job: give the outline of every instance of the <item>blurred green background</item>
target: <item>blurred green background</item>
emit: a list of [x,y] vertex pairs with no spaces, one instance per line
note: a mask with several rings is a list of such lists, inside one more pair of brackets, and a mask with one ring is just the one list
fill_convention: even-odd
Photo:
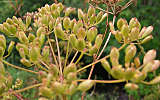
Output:
[[[136,6],[132,5],[121,13],[118,17],[126,18],[128,21],[132,18],[135,17],[139,20],[142,25],[142,26],[146,26],[153,25],[154,29],[153,33],[154,39],[152,40],[148,43],[143,45],[146,51],[154,48],[155,49],[157,50],[157,56],[159,60],[160,58],[160,32],[159,34],[160,28],[160,12],[159,14],[160,8],[160,0],[138,0],[137,4]],[[128,100],[129,98],[132,100],[140,100],[143,98],[146,100],[160,100],[159,96],[160,92],[159,93],[159,88],[157,89],[158,85],[154,86],[152,86],[140,85],[140,89],[137,91],[126,91],[122,88],[124,84],[97,84],[95,91],[96,92],[94,97],[90,99],[90,95],[86,95],[88,96],[88,100],[105,100],[101,98],[106,98],[106,100]],[[0,0],[0,23],[3,23],[8,17],[12,17],[14,15],[18,17],[25,15],[25,13],[30,12],[37,11],[37,9],[45,5],[46,4],[50,4],[54,3],[54,0]],[[74,7],[77,8],[87,9],[85,8],[89,5],[84,3],[84,0],[64,0],[63,5]],[[20,78],[25,81],[29,81],[25,79],[30,79],[31,82],[32,80],[32,74],[30,75],[21,71],[17,71],[16,69],[9,68],[9,73],[10,71],[16,80],[17,75],[18,76],[22,76]],[[94,73],[93,77],[95,74],[99,79],[110,79],[110,77],[101,67],[99,67],[95,69]],[[19,65],[19,61],[16,59],[19,59],[18,54],[15,50],[13,54],[7,59],[13,64]],[[105,50],[104,54],[108,54],[110,50],[111,46],[119,46],[119,45],[115,40],[113,36],[112,36],[108,46]],[[30,97],[31,98],[26,100],[36,100],[32,98],[35,97],[36,93],[35,91],[29,91],[23,94],[26,98]],[[99,27],[99,33],[103,33],[105,29],[105,23],[101,23],[98,27]],[[152,79],[154,76],[159,74],[160,70],[159,70],[154,74],[150,74],[148,80]],[[85,57],[81,60],[87,64],[92,60],[88,60],[88,57]],[[86,78],[88,75],[89,69],[86,74],[82,77]],[[100,98],[96,97],[97,93],[102,95],[101,96]],[[14,9],[19,9],[19,13],[16,13]],[[74,100],[76,100],[77,96],[76,98],[76,95]],[[58,0],[62,2],[63,0]],[[95,65],[100,66],[100,64]],[[9,38],[8,41],[10,41]],[[30,84],[32,83],[27,83]]]

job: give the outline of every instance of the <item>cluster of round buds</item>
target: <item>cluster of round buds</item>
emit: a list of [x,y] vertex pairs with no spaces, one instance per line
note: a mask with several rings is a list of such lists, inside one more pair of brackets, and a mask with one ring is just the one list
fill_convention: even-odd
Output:
[[126,20],[122,18],[120,18],[117,22],[117,26],[118,30],[115,30],[113,25],[110,21],[110,24],[109,22],[111,31],[115,36],[116,40],[119,42],[129,43],[134,41],[139,43],[140,44],[146,43],[147,42],[152,39],[154,38],[152,37],[154,36],[150,35],[153,30],[153,27],[152,26],[144,27],[141,29],[141,25],[137,19],[138,18],[132,18],[129,23],[129,25]]
[[[93,86],[94,82],[95,81],[88,80],[83,82],[79,84],[78,84],[76,80],[77,80],[77,72],[76,74],[77,69],[76,65],[73,63],[69,64],[68,66],[64,67],[63,72],[63,80],[62,77],[60,74],[58,67],[56,65],[52,64],[49,67],[49,71],[48,73],[44,72],[39,72],[39,77],[41,80],[43,85],[40,88],[39,86],[40,96],[47,99],[51,99],[55,98],[56,95],[73,95],[75,92],[80,91],[86,91],[88,90]],[[43,98],[38,99],[40,100]]]
[[[156,56],[156,51],[154,50],[149,50],[145,55],[143,59],[143,63],[141,65],[139,57],[135,57],[136,53],[136,46],[134,44],[130,44],[125,50],[125,67],[122,67],[121,63],[120,65],[119,62],[119,51],[118,49],[114,47],[111,49],[110,56],[110,61],[112,65],[112,67],[111,67],[109,62],[105,59],[101,61],[101,63],[104,68],[108,73],[112,75],[113,78],[118,79],[126,80],[127,82],[129,81],[130,83],[127,83],[125,86],[125,88],[133,90],[138,89],[138,87],[137,83],[140,83],[146,79],[147,75],[147,73],[156,71],[159,67],[160,66],[160,62],[159,60],[155,60]],[[153,81],[148,82],[148,84],[156,84],[160,82],[160,78],[159,76],[152,80]]]

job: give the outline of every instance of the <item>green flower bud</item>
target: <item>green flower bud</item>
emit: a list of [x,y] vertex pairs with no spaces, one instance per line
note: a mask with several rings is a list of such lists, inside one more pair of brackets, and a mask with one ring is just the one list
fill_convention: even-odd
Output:
[[84,13],[83,19],[84,23],[88,23],[89,21],[89,19],[86,13]]
[[142,37],[143,38],[149,35],[150,35],[153,30],[153,26],[151,26],[147,27],[147,28],[143,34]]
[[[96,25],[97,24],[98,24],[102,22],[108,15],[108,13],[106,13],[102,16],[101,20],[97,21]],[[98,20],[98,15],[97,18]]]
[[83,25],[82,21],[78,21],[78,22],[74,24],[73,30],[72,30],[74,34],[78,34],[77,33],[80,27],[83,27]]
[[144,67],[142,71],[147,72],[152,72],[158,69],[160,65],[160,61],[158,60],[155,60],[148,62]]
[[75,34],[71,34],[69,40],[72,46],[75,47],[76,47],[76,46],[78,42],[77,38],[76,38]]
[[98,22],[102,19],[103,13],[104,12],[100,11],[97,16],[96,23],[100,23]]
[[40,50],[38,46],[34,46],[32,47],[31,47],[29,51],[29,55],[30,61],[34,62],[38,61],[38,59],[40,55]]
[[160,83],[160,76],[158,76],[156,77],[148,83],[152,84],[156,84]]
[[32,65],[30,61],[25,58],[22,58],[20,61],[22,64],[28,67],[31,67]]
[[117,41],[120,42],[122,41],[122,36],[121,32],[117,31],[113,32],[116,34],[114,34]]
[[63,40],[67,39],[66,38],[66,35],[64,31],[63,32],[62,28],[60,24],[59,25],[55,27],[54,32],[57,37]]
[[67,81],[70,82],[71,82],[77,79],[77,73],[73,72],[69,72],[71,73],[68,73],[67,77]]
[[41,18],[42,24],[46,25],[47,27],[49,25],[50,17],[49,15],[43,15]]
[[51,19],[49,23],[49,29],[51,32],[54,27],[55,23],[55,19]]
[[18,33],[18,37],[20,41],[21,42],[26,44],[29,43],[29,40],[26,35],[23,31],[22,31]]
[[123,25],[121,29],[121,31],[122,35],[126,38],[128,38],[129,32],[130,34],[130,30],[128,26],[129,25]]
[[111,32],[115,31],[114,26],[112,22],[109,22],[110,30]]
[[130,37],[128,37],[132,40],[130,41],[134,41],[138,39],[139,34],[139,30],[136,26],[135,28],[132,28],[130,35]]
[[90,17],[95,14],[95,8],[91,6],[90,6],[88,10],[88,17]]
[[37,100],[49,100],[49,99],[42,97],[41,97]]
[[82,27],[81,26],[78,30],[77,34],[76,34],[79,39],[84,39],[86,35],[85,29]]
[[87,40],[91,42],[94,40],[98,32],[96,27],[91,27],[93,28],[90,28],[86,34],[87,36]]
[[104,58],[101,62],[102,65],[105,70],[109,73],[111,72],[111,68],[109,62],[105,59]]
[[14,25],[10,25],[10,33],[11,31],[12,35],[15,35],[17,31],[16,27]]
[[142,36],[146,30],[148,28],[144,27],[143,27],[140,32],[139,35],[139,39],[143,38],[142,37]]
[[135,74],[135,69],[133,68],[127,68],[125,71],[125,75],[124,75],[126,80],[129,80],[133,78]]
[[70,27],[70,18],[69,17],[65,17],[63,21],[63,25],[66,30],[68,30]]
[[12,52],[15,42],[13,41],[11,41],[8,47],[8,55]]
[[11,25],[14,24],[13,20],[11,18],[7,18],[6,22]]
[[63,4],[62,3],[58,3],[58,10],[61,12],[64,8]]
[[86,44],[85,45],[85,40],[83,39],[78,39],[76,46],[76,50],[77,49],[81,51],[85,48]]
[[35,38],[35,35],[31,33],[29,33],[28,38],[31,43]]
[[58,94],[64,94],[66,90],[67,89],[66,84],[62,84],[62,83],[55,81],[57,82],[53,82],[51,86],[52,87],[50,88]]
[[41,46],[44,44],[45,40],[45,34],[41,34],[41,36],[39,38],[39,42]]
[[70,64],[66,67],[65,67],[63,71],[64,77],[68,77],[66,76],[71,72],[76,72],[77,69],[75,64],[73,63],[71,64]]
[[53,64],[50,64],[49,68],[49,72],[53,74],[53,77],[57,77],[59,73],[59,70],[57,66]]
[[89,54],[92,55],[96,53],[97,53],[98,49],[96,45],[95,45],[90,48],[89,49]]
[[116,66],[119,65],[119,52],[117,48],[115,47],[114,46],[111,50],[110,55],[110,60],[112,64],[112,66]]
[[134,44],[130,44],[125,50],[125,66],[128,67],[129,67],[130,63],[130,62],[135,55],[136,55],[136,50],[137,52],[136,46]]
[[128,83],[125,85],[125,89],[132,90],[137,90],[139,88],[137,84],[132,83]]
[[73,31],[74,24],[77,23],[76,20],[77,19],[73,19],[70,24],[71,31],[72,29]]
[[0,73],[1,75],[5,75],[5,70],[4,65],[2,61],[0,61]]
[[78,16],[79,20],[82,20],[84,16],[84,14],[82,10],[83,9],[78,9]]
[[2,47],[0,47],[0,60],[2,58],[5,52],[5,49]]
[[42,36],[40,35],[45,33],[45,28],[44,27],[40,27],[40,29],[39,27],[36,34],[38,37]]
[[28,46],[24,44],[18,43],[16,46],[17,51],[19,51],[20,48],[23,48],[24,50],[25,55],[28,55]]
[[28,16],[26,18],[26,27],[28,27],[31,23],[31,18],[32,17]]
[[111,73],[112,77],[114,77],[116,79],[123,79],[125,74],[124,69],[124,67],[123,69],[121,65],[116,65],[118,66],[113,66],[113,69],[112,67]]
[[3,24],[0,24],[0,32],[3,32],[4,34],[4,28]]
[[50,55],[50,47],[48,46],[44,46],[43,50],[42,51],[42,56],[45,61],[46,61],[50,60],[48,59]]
[[0,35],[0,47],[4,47],[2,48],[6,49],[6,39],[4,35]]
[[55,3],[51,5],[51,11],[53,11],[57,9],[57,5]]
[[95,24],[96,20],[96,16],[94,15],[92,15],[90,19],[90,24]]
[[68,7],[70,8],[66,8],[65,13],[65,15],[66,17],[70,15],[70,14],[75,12],[75,8],[74,8]]
[[69,87],[67,91],[67,94],[72,95],[77,91],[77,82],[72,82],[72,83]]
[[95,82],[92,80],[86,80],[82,82],[81,82],[78,87],[77,89],[84,92],[88,90],[93,86]]
[[145,72],[136,71],[136,72],[132,80],[134,82],[138,83],[142,81],[147,77],[147,73]]
[[156,50],[152,49],[153,50],[149,50],[145,55],[143,59],[143,64],[145,64],[155,59],[156,57]]
[[25,58],[26,56],[25,52],[23,48],[20,48],[19,51],[20,57]]
[[128,25],[127,21],[125,19],[121,18],[117,21],[117,26],[119,30],[122,30],[122,28],[124,25]]
[[53,18],[58,18],[60,15],[60,11],[59,10],[55,10],[51,12]]
[[137,57],[134,59],[134,63],[137,69],[138,68],[139,68],[141,64],[140,61],[139,57]]
[[142,44],[143,44],[153,39],[153,37],[154,36],[150,35],[146,37],[141,41],[139,42]]
[[12,19],[14,23],[19,24],[19,21],[16,16],[13,16]]
[[131,29],[136,27],[137,28],[140,30],[141,29],[141,25],[137,19],[138,18],[132,18],[129,23],[129,28]]
[[103,35],[102,34],[98,34],[96,38],[95,43],[98,49],[99,48],[100,48],[103,41]]
[[40,95],[41,95],[48,98],[53,98],[54,94],[52,90],[49,88],[44,86],[39,88]]

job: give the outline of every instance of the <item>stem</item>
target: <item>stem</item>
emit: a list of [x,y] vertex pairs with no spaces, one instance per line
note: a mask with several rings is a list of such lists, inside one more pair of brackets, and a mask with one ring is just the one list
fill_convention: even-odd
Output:
[[70,64],[73,63],[73,62],[76,57],[78,53],[78,51],[76,51],[76,52],[70,63]]
[[154,85],[150,83],[148,83],[150,82],[141,81],[141,83],[148,85]]
[[82,51],[79,57],[75,63],[76,64],[80,61],[84,54]]
[[67,49],[65,62],[64,67],[66,67],[68,58],[69,50],[69,40],[67,44]]
[[11,94],[20,93],[33,88],[38,87],[42,85],[42,83],[37,84],[33,85],[32,85],[22,89],[16,90],[8,93]]
[[39,64],[35,64],[38,65],[36,66],[43,70],[47,72],[48,72],[48,70],[42,66],[38,63]]
[[60,52],[58,40],[56,34],[55,36],[56,42],[58,52],[59,64],[61,76],[62,74],[63,76],[62,67],[61,61]]
[[46,63],[41,60],[40,61],[48,70],[49,68],[49,67]]
[[52,46],[50,40],[48,36],[49,47],[50,46],[53,57],[56,65],[59,66],[57,60]]
[[[94,82],[99,83],[119,83],[127,81],[125,80],[93,80]],[[79,79],[81,80],[76,80],[76,81],[80,82],[88,80],[89,79]]]
[[38,72],[37,72],[23,68],[15,65],[11,64],[8,62],[4,60],[3,59],[3,63],[14,68],[28,72],[36,74],[38,74]]

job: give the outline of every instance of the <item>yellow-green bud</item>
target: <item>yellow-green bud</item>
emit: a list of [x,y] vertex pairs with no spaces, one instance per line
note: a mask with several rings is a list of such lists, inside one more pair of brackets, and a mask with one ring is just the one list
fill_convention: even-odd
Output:
[[144,27],[143,27],[140,32],[139,35],[139,39],[143,38],[142,37],[142,36],[146,30],[148,28]]
[[67,81],[70,82],[71,82],[77,79],[77,73],[73,72],[69,72],[71,73],[68,73],[67,77]]
[[95,24],[96,20],[96,16],[94,15],[92,15],[90,19],[90,24]]
[[45,28],[44,27],[40,27],[40,29],[39,27],[36,34],[38,37],[42,36],[40,35],[45,33]]
[[53,91],[49,88],[44,86],[39,88],[40,95],[41,95],[48,98],[52,98],[54,95]]
[[31,18],[32,17],[28,16],[26,18],[26,27],[28,27],[31,23]]
[[70,8],[66,8],[65,12],[65,16],[69,16],[70,14],[75,12],[75,8],[68,7]]
[[77,89],[84,92],[88,90],[93,86],[95,82],[92,80],[86,80],[82,82],[81,82],[78,87]]
[[70,24],[71,31],[72,29],[73,31],[74,24],[77,23],[76,20],[77,19],[73,19]]
[[73,95],[77,90],[77,82],[72,82],[70,86],[69,87],[66,92],[68,93],[66,94]]
[[63,40],[67,39],[66,38],[66,35],[64,31],[62,29],[61,25],[59,23],[58,26],[55,27],[54,30],[55,35],[59,38]]
[[128,83],[125,85],[125,89],[132,90],[137,90],[139,88],[137,84],[132,83]]
[[121,18],[117,21],[117,26],[119,30],[121,30],[123,26],[124,25],[128,25],[127,21],[125,19]]
[[137,69],[138,67],[139,69],[140,63],[141,65],[139,57],[135,57],[134,62],[134,63]]
[[128,67],[129,67],[131,59],[135,56],[137,50],[135,45],[134,44],[130,44],[125,50],[125,66]]
[[41,98],[38,98],[38,100],[50,100],[48,99],[43,97],[39,97]]
[[4,47],[2,48],[6,49],[6,39],[4,35],[0,35],[0,47]]
[[137,18],[132,18],[129,23],[129,28],[131,29],[136,27],[137,28],[140,30],[141,29],[141,25],[138,20]]
[[109,22],[110,30],[111,32],[115,31],[114,26],[112,22]]
[[13,41],[11,41],[8,47],[8,54],[10,54],[12,52],[15,42]]
[[138,39],[139,33],[139,29],[136,27],[132,28],[132,29],[130,33],[130,36],[129,37],[131,41],[134,41]]
[[3,32],[4,34],[4,28],[3,24],[0,24],[0,32]]
[[142,81],[147,77],[147,73],[145,72],[136,71],[136,72],[132,80],[134,82],[138,83]]
[[51,19],[49,23],[49,29],[51,32],[54,27],[55,23],[55,19]]
[[153,26],[151,26],[147,27],[147,28],[143,34],[142,37],[143,38],[149,35],[150,35],[153,30]]
[[2,61],[0,61],[0,73],[1,75],[5,75],[5,70],[4,65]]
[[47,26],[49,25],[50,18],[49,15],[43,15],[41,18],[42,25],[43,24]]
[[42,51],[42,56],[44,60],[44,61],[48,61],[50,59],[48,59],[50,55],[50,47],[48,46],[44,46],[43,50]]
[[81,27],[83,27],[83,24],[81,20],[78,21],[78,22],[74,24],[73,30],[72,30],[74,34],[77,34],[78,29]]
[[22,64],[28,67],[31,67],[32,65],[30,61],[25,58],[22,58],[20,61]]
[[148,83],[152,84],[156,84],[160,83],[160,76],[158,76],[156,77]]
[[82,10],[83,9],[78,9],[78,16],[79,20],[82,20],[84,16],[84,14]]
[[111,71],[111,75],[116,79],[123,79],[125,74],[124,69],[124,67],[123,69],[121,65],[116,65],[118,66],[113,66],[112,70]]
[[150,35],[146,37],[141,41],[139,42],[142,44],[143,44],[153,39],[153,37],[154,36]]
[[6,22],[9,24],[12,24],[10,25],[14,24],[13,20],[11,18],[7,18]]
[[19,21],[16,16],[13,16],[12,19],[14,23],[19,24]]
[[61,12],[64,8],[63,4],[62,3],[58,3],[58,10]]
[[63,25],[66,30],[68,30],[70,27],[70,18],[69,17],[65,17],[63,21]]
[[70,64],[66,67],[64,68],[63,73],[66,78],[67,76],[70,72],[76,72],[77,69],[75,64],[73,63]]
[[60,15],[60,11],[56,9],[57,10],[52,11],[51,13],[53,18],[58,18]]
[[78,39],[76,46],[76,49],[81,50],[79,51],[84,51],[82,50],[86,47],[85,40],[83,39]]
[[152,49],[153,50],[149,50],[145,55],[143,59],[143,64],[145,64],[155,59],[156,57],[156,50]]
[[86,35],[85,29],[82,27],[81,26],[78,30],[77,34],[76,34],[79,39],[84,39]]
[[148,62],[144,67],[142,71],[147,72],[152,72],[158,69],[160,65],[160,61],[158,60],[155,60]]
[[129,32],[130,34],[130,30],[128,26],[129,25],[123,25],[121,31],[122,35],[126,38],[128,38]]
[[125,71],[125,79],[128,80],[132,79],[134,77],[135,73],[135,69],[131,67],[132,68],[127,68]]
[[22,31],[18,33],[18,37],[20,41],[21,42],[26,44],[29,43],[29,40],[26,35],[23,31]]
[[111,68],[109,62],[105,59],[104,58],[101,62],[102,65],[105,70],[109,73],[111,72]]
[[91,42],[94,40],[98,32],[96,27],[91,27],[93,28],[90,28],[86,34],[87,36],[87,40]]
[[120,42],[122,41],[122,36],[121,32],[117,31],[113,32],[116,34],[114,34],[117,41]]
[[92,55],[96,53],[97,53],[98,48],[97,47],[95,44],[94,47],[93,45],[90,49],[89,47],[89,54]]
[[76,38],[75,34],[71,34],[69,40],[72,46],[75,48],[78,42],[77,38]]
[[91,17],[94,13],[95,15],[95,8],[91,6],[90,6],[88,10],[88,17]]
[[5,49],[2,47],[0,47],[0,60],[2,58],[5,52]]
[[102,34],[98,34],[96,38],[95,43],[98,49],[99,48],[100,48],[103,41],[103,35]]
[[119,65],[119,52],[117,48],[115,47],[114,46],[111,50],[110,55],[110,60],[112,64],[112,66],[116,66]]
[[40,55],[40,51],[38,46],[32,46],[29,51],[29,55],[30,61],[35,62],[36,60],[37,62]]
[[98,22],[102,19],[103,13],[104,12],[100,11],[97,16],[96,23],[100,23]]
[[59,70],[57,66],[53,64],[50,64],[49,69],[49,73],[50,71],[53,75],[53,77],[57,77],[59,72]]
[[51,89],[56,92],[56,93],[61,94],[65,93],[66,89],[67,89],[66,84],[62,84],[62,83],[55,81],[57,82],[53,82],[51,85]]
[[18,43],[16,46],[17,51],[19,51],[20,48],[23,48],[26,56],[27,54],[28,56],[28,46],[24,44]]
[[35,35],[31,33],[29,33],[28,38],[31,43],[35,38]]
[[19,51],[20,57],[25,58],[26,56],[25,52],[23,48],[20,48]]
[[57,5],[55,3],[51,5],[51,11],[53,11],[57,9]]

